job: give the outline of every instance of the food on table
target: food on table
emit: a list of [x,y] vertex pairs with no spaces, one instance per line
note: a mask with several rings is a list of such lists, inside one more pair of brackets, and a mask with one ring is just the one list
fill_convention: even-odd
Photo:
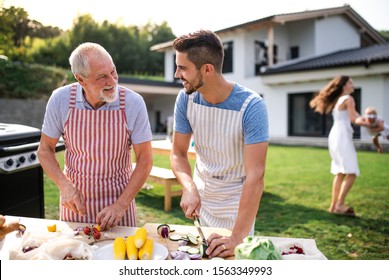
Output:
[[147,238],[143,246],[139,249],[138,256],[140,260],[150,260],[152,259],[153,247],[154,246],[153,241],[152,239]]
[[169,233],[172,232],[174,232],[174,230],[170,228],[171,227],[167,224],[160,224],[160,226],[159,224],[157,228],[157,232],[160,236],[161,235],[161,231],[163,227],[167,227],[169,231]]
[[138,258],[138,249],[135,245],[134,240],[134,236],[132,235],[133,236],[128,236],[126,240],[126,251],[128,260],[137,260]]
[[114,257],[115,260],[124,260],[126,256],[126,245],[125,241],[123,237],[116,237],[113,243]]
[[302,247],[296,246],[298,245],[294,245],[290,247],[287,251],[283,251],[282,254],[282,255],[299,254],[305,254],[305,253]]
[[[148,234],[145,228],[138,228],[134,235],[128,236],[125,240],[123,237],[119,237],[115,238],[113,246],[113,251],[114,259],[118,260],[122,260],[126,259],[131,260],[148,260],[152,259],[154,247],[153,239],[147,238]],[[140,248],[136,247],[141,243],[143,243]]]
[[9,252],[9,259],[34,260],[85,260],[92,259],[96,248],[95,246],[91,246],[85,242],[77,239],[72,235],[68,235],[57,232],[30,232],[26,231],[20,243],[15,248],[11,248]]
[[16,230],[19,230],[20,224],[17,222],[8,222],[7,224],[5,217],[2,215],[0,215],[0,241],[4,239],[4,238],[7,234]]
[[[83,228],[83,232],[89,239],[93,237],[95,241],[96,241],[101,238],[101,233],[99,229],[101,227],[99,226],[92,225],[90,228],[90,226],[86,226]],[[78,233],[81,231],[77,231]]]
[[56,224],[51,224],[53,225],[48,225],[47,228],[49,232],[56,232],[57,231]]
[[278,260],[282,259],[281,255],[277,248],[274,245],[272,241],[266,238],[259,237],[253,236],[249,236],[243,239],[243,243],[239,244],[235,249],[235,255],[236,259],[245,259],[266,260]]
[[139,249],[143,246],[147,238],[147,232],[145,228],[141,227],[136,230],[134,237],[134,242],[135,246]]

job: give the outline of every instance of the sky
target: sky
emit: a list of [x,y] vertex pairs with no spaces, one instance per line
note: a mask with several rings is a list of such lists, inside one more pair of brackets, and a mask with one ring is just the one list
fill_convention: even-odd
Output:
[[278,14],[288,13],[342,6],[347,3],[358,13],[374,28],[378,30],[389,30],[389,0],[327,0],[323,1],[309,0],[240,0],[236,1],[208,0],[129,0],[64,0],[60,1],[50,0],[0,0],[0,5],[6,8],[13,6],[23,8],[29,13],[29,18],[40,22],[44,25],[56,26],[66,30],[72,28],[73,21],[78,15],[91,14],[94,20],[100,23],[106,20],[110,22],[127,26],[132,25],[143,26],[148,23],[159,24],[166,21],[176,36],[202,29],[207,29],[215,31],[243,23]]

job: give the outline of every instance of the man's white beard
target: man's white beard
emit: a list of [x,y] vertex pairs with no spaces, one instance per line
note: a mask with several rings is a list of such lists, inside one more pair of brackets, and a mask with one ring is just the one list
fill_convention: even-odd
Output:
[[99,97],[101,101],[105,102],[110,103],[114,102],[117,98],[118,94],[118,88],[116,85],[114,88],[114,93],[109,95],[107,94],[106,96],[104,93],[104,89],[101,90],[100,93]]

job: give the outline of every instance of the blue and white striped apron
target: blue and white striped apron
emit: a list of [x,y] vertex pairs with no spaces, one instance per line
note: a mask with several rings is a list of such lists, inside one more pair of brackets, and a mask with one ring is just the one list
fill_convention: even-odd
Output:
[[239,111],[230,110],[204,106],[193,102],[193,94],[189,96],[187,116],[193,131],[197,159],[194,170],[194,180],[200,195],[201,201],[200,218],[202,226],[220,227],[231,229],[234,227],[238,212],[240,199],[245,179],[245,174],[243,160],[243,152],[244,147],[243,130],[242,124],[243,114],[249,103],[256,95],[252,94],[247,98]]

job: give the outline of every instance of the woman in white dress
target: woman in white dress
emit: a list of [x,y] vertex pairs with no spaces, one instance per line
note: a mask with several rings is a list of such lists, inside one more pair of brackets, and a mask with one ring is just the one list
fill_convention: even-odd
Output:
[[315,111],[321,114],[328,114],[332,112],[334,122],[329,134],[328,143],[331,160],[331,172],[334,176],[332,188],[332,199],[329,212],[342,215],[355,216],[355,212],[353,208],[346,205],[345,200],[347,195],[351,189],[354,182],[359,174],[359,170],[356,151],[353,141],[353,130],[351,123],[359,125],[368,125],[355,109],[355,103],[354,99],[351,95],[354,91],[354,87],[352,79],[347,76],[338,76],[334,78],[311,100],[310,105]]

